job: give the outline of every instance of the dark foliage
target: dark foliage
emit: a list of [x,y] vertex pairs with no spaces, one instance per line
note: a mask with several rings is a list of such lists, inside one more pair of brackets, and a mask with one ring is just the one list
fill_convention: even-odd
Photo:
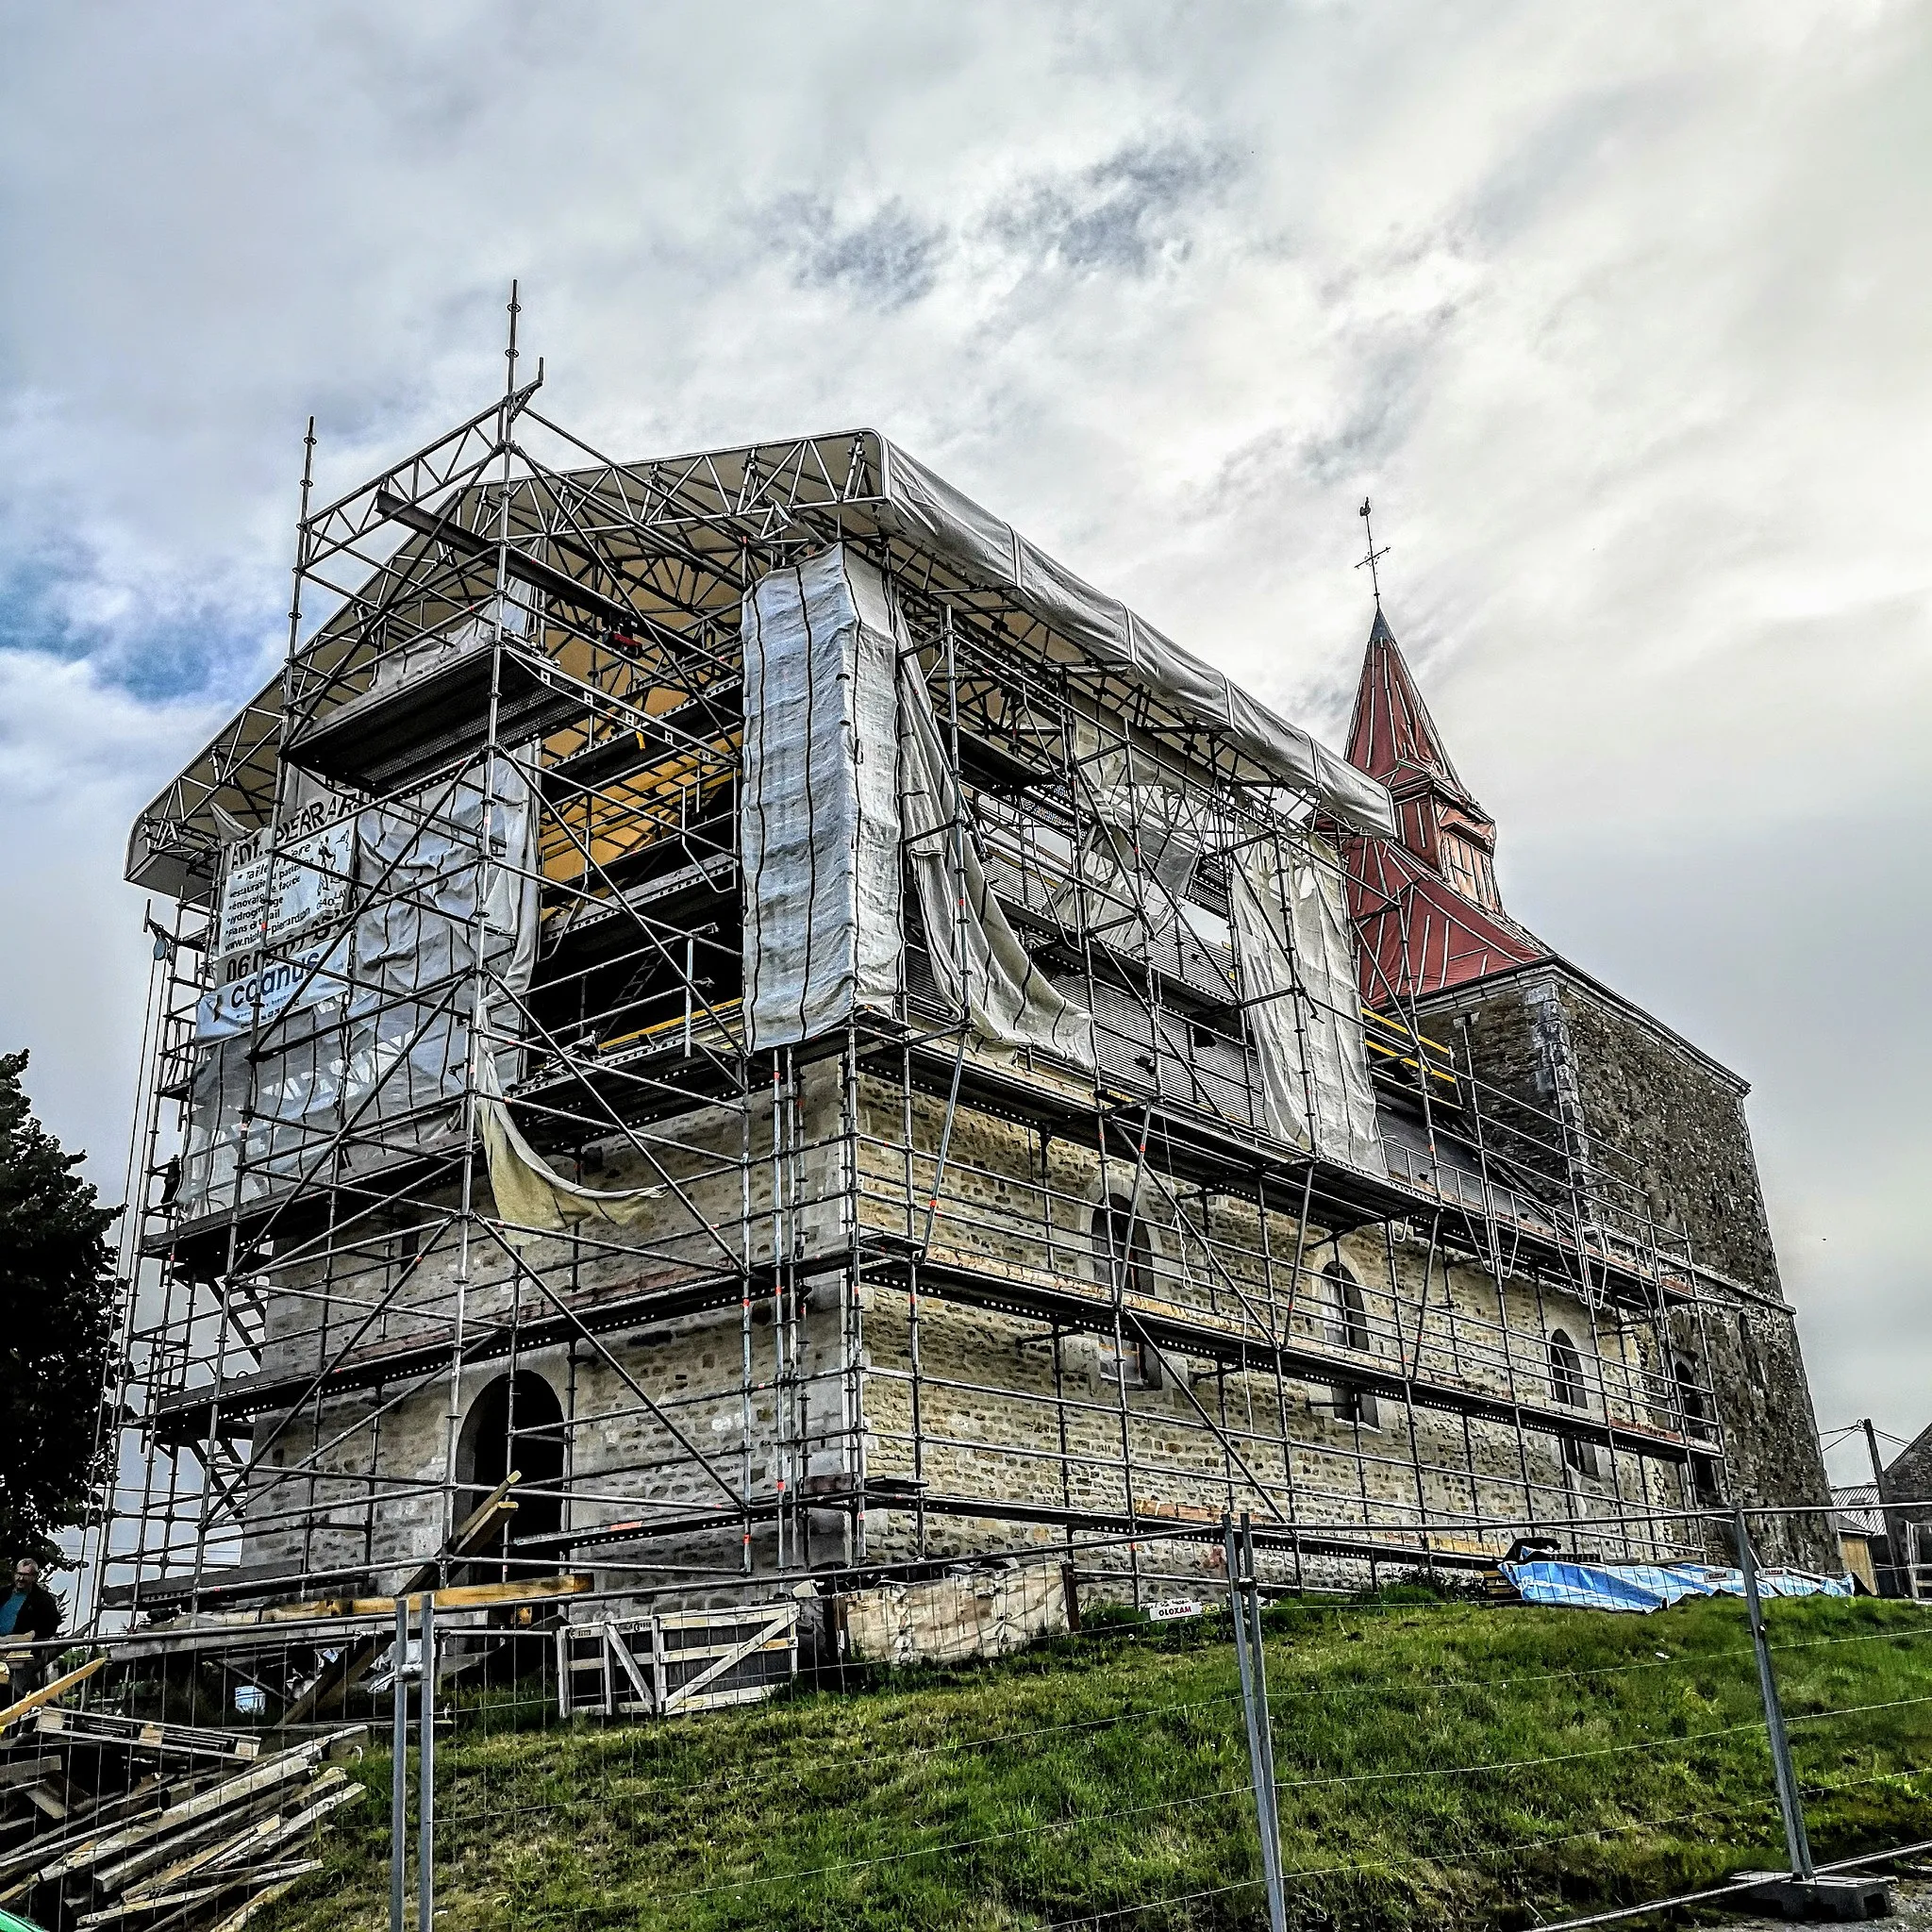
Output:
[[103,1390],[114,1336],[116,1299],[106,1233],[121,1210],[98,1207],[95,1189],[72,1172],[85,1156],[66,1153],[34,1117],[21,1080],[29,1057],[25,1052],[0,1056],[0,1558],[34,1554],[46,1563],[57,1559],[56,1532],[83,1522],[108,1474],[113,1437],[103,1425]]

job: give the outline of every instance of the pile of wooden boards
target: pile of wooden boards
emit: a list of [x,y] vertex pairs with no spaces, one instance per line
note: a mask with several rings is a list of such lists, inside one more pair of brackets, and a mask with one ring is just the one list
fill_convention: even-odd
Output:
[[244,1732],[152,1722],[102,1710],[71,1709],[47,1701],[15,1718],[0,1739],[0,1907],[56,1932],[125,1924],[132,1932],[235,1932],[321,1865],[314,1840],[332,1813],[364,1794],[338,1761],[366,1736],[360,1725],[269,1740]]

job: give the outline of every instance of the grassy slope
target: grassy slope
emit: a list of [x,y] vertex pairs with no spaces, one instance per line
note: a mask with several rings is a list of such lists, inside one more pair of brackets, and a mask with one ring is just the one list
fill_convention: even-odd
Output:
[[[1141,1907],[1128,1924],[1146,1928],[1257,1924],[1258,1865],[1237,1680],[1224,1623],[1072,1639],[991,1667],[895,1678],[858,1695],[807,1694],[758,1708],[654,1725],[538,1727],[539,1712],[500,1703],[472,1711],[441,1751],[440,1902],[446,1932],[513,1926],[968,1928],[1030,1926]],[[1385,1599],[1340,1609],[1284,1607],[1270,1613],[1269,1667],[1291,1918],[1309,1925],[1524,1924],[1561,1908],[1650,1897],[1775,1858],[1781,1843],[1741,1605],[1720,1600],[1645,1618]],[[1782,1690],[1820,1857],[1932,1835],[1932,1624],[1915,1606],[1813,1601],[1770,1607]],[[265,1923],[275,1932],[377,1926],[386,1911],[387,1758],[364,1764],[375,1800],[341,1816],[325,1872]],[[1807,1722],[1807,1715],[1875,1703],[1893,1707]]]

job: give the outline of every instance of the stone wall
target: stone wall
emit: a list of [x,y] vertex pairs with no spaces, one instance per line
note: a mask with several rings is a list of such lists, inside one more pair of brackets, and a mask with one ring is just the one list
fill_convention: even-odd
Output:
[[[1493,1555],[1527,1522],[1600,1521],[1576,1541],[1607,1555],[1664,1554],[1643,1513],[1685,1507],[1681,1474],[1670,1463],[1381,1394],[1370,1399],[1341,1373],[1314,1381],[1277,1374],[1264,1350],[1252,1364],[1153,1348],[1112,1331],[1113,1270],[1095,1224],[1108,1197],[1131,1197],[1140,1232],[1133,1293],[1257,1337],[1278,1323],[1293,1337],[1385,1363],[1411,1359],[1418,1377],[1544,1407],[1568,1402],[1629,1425],[1658,1426],[1669,1362],[1642,1324],[1529,1273],[1492,1277],[1397,1227],[1332,1234],[1241,1198],[1172,1185],[1127,1157],[961,1107],[947,1131],[941,1101],[907,1099],[897,1086],[868,1076],[847,1096],[830,1061],[804,1074],[795,1131],[774,1157],[769,1105],[753,1116],[747,1222],[740,1121],[716,1108],[654,1130],[678,1185],[636,1231],[533,1241],[512,1254],[473,1225],[463,1293],[468,1322],[553,1315],[549,1297],[618,1291],[657,1270],[718,1262],[717,1241],[798,1268],[739,1307],[521,1353],[513,1366],[546,1380],[570,1422],[569,1526],[593,1529],[662,1510],[732,1507],[747,1493],[759,1516],[747,1545],[737,1527],[595,1546],[583,1559],[607,1588],[681,1565],[711,1573],[697,1595],[725,1593],[747,1551],[759,1576],[811,1565],[931,1560],[1061,1539],[1063,1512],[1173,1521],[1185,1539],[1097,1559],[1117,1575],[1212,1578],[1220,1511],[1412,1541],[1417,1523]],[[255,1528],[244,1559],[369,1564],[392,1574],[434,1550],[457,1504],[442,1492],[452,1437],[448,1391],[430,1388],[386,1407],[375,1428],[353,1429],[394,1391],[340,1397],[289,1426],[257,1471],[258,1485],[334,1440],[327,1474],[300,1478],[325,1526]],[[1084,1285],[1090,1311],[1062,1325],[928,1294],[920,1297],[916,1425],[911,1295],[894,1276],[851,1274],[852,1236],[923,1239],[942,1135],[948,1139],[932,1248],[958,1264]],[[1789,1321],[1753,1302],[1745,1324],[1708,1344],[1741,1467],[1783,1489],[1805,1440],[1774,1421],[1798,1363]],[[454,1222],[411,1255],[362,1244],[370,1281],[406,1281],[376,1329],[397,1335],[449,1312],[464,1261]],[[288,1274],[271,1307],[272,1352],[283,1374],[321,1358],[309,1282]],[[1474,1031],[1514,1043],[1523,1091],[1533,1094],[1536,1025],[1481,1011]],[[615,1140],[599,1149],[585,1176],[607,1188],[647,1183],[652,1167]],[[495,1359],[466,1368],[457,1401],[457,1431],[510,1362]],[[1577,1352],[1580,1392],[1560,1386],[1551,1352],[1559,1329]],[[1303,1581],[1359,1582],[1351,1565],[1309,1557]],[[843,1499],[864,1478],[875,1499],[863,1517]],[[447,1198],[410,1210],[430,1224],[456,1206]],[[878,1507],[892,1486],[932,1507]],[[384,1499],[370,1508],[372,1456]],[[1009,1513],[1031,1503],[1047,1522]]]
[[[1575,1155],[1571,1183],[1608,1224],[1637,1233],[1654,1220],[1662,1250],[1685,1253],[1696,1263],[1701,1312],[1677,1317],[1673,1357],[1690,1363],[1722,1427],[1728,1477],[1720,1487],[1752,1501],[1817,1504],[1820,1511],[1764,1525],[1767,1557],[1813,1568],[1837,1568],[1836,1542],[1823,1511],[1828,1491],[1793,1314],[1783,1296],[1743,1108],[1745,1084],[1647,1018],[1554,962],[1542,969],[1500,975],[1428,1003],[1424,1029],[1456,1027],[1481,1077],[1546,1109],[1565,1129]],[[1713,1557],[1726,1556],[1729,1544],[1718,1538],[1709,1544]]]

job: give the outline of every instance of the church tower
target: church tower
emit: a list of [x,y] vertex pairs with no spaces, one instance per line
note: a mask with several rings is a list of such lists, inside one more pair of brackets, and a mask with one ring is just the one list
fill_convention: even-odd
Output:
[[[1534,1169],[1606,1240],[1683,1245],[1684,1267],[1696,1291],[1672,1312],[1672,1373],[1688,1411],[1723,1444],[1731,1491],[1748,1498],[1824,1499],[1828,1493],[1806,1373],[1790,1305],[1783,1292],[1743,1107],[1747,1082],[1537,938],[1506,911],[1494,876],[1495,825],[1457,773],[1377,599],[1351,724],[1347,758],[1389,788],[1397,814],[1393,838],[1360,838],[1328,827],[1345,853],[1363,1004],[1399,1015],[1483,1082],[1492,1156],[1512,1100],[1524,1103],[1552,1149],[1510,1148],[1512,1185],[1535,1186]],[[1837,1567],[1836,1548],[1823,1512],[1766,1525],[1766,1545],[1801,1567]]]
[[1407,1001],[1547,956],[1547,948],[1506,914],[1497,888],[1493,865],[1496,828],[1457,773],[1377,600],[1357,695],[1347,748],[1348,762],[1387,785],[1396,807],[1398,828],[1395,841],[1348,840],[1354,913],[1361,938],[1361,991],[1371,1007]]

